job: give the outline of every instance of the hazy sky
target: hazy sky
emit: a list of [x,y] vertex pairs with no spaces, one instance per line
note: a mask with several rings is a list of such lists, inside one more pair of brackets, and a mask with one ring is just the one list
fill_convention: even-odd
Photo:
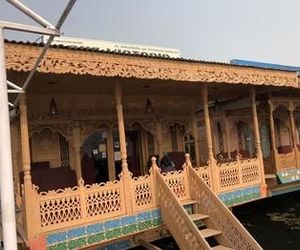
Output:
[[[79,37],[160,46],[180,49],[182,57],[214,61],[228,61],[234,58],[244,59],[300,66],[300,0],[294,0],[152,0],[77,0],[74,8],[62,28],[65,36]],[[55,24],[66,4],[67,0],[23,0],[23,2],[42,15],[48,20]],[[32,23],[29,19],[5,1],[0,0],[0,20],[28,23]],[[11,39],[29,39],[24,34],[6,31],[5,37]]]

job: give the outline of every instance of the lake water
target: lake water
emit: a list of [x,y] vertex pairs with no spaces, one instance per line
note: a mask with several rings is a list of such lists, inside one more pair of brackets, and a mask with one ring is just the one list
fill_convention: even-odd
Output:
[[264,249],[269,250],[300,250],[300,191],[287,194],[265,199],[234,208],[233,212]]

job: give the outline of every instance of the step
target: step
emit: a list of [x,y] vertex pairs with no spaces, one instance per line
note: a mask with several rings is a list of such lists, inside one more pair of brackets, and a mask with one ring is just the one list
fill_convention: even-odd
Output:
[[198,201],[190,199],[186,199],[188,200],[184,200],[180,201],[180,204],[183,206],[190,205],[198,203]]
[[277,176],[274,174],[265,174],[265,179],[276,179]]
[[191,214],[189,215],[190,217],[193,221],[197,221],[209,218],[209,216],[204,214]]
[[211,237],[214,236],[219,235],[223,232],[213,229],[208,228],[200,230],[200,234],[205,238]]
[[226,246],[219,245],[217,246],[213,247],[210,249],[217,250],[233,250],[233,248],[226,247]]

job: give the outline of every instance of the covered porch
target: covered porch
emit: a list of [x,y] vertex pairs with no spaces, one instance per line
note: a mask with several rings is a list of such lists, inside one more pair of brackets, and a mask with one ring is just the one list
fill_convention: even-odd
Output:
[[[109,70],[103,69],[96,74],[81,58],[75,68],[64,68],[61,63],[52,69],[54,61],[47,61],[20,99],[20,125],[16,118],[12,123],[13,159],[15,167],[15,183],[17,204],[22,208],[23,213],[22,222],[25,226],[30,244],[49,249],[55,249],[61,244],[66,245],[75,244],[76,248],[105,243],[163,225],[160,214],[159,190],[157,188],[156,175],[162,176],[179,201],[189,200],[194,194],[190,193],[189,169],[193,165],[193,170],[226,205],[230,206],[265,197],[267,193],[257,111],[256,96],[268,91],[270,87],[254,87],[247,84],[264,84],[264,78],[255,78],[243,68],[223,65],[213,69],[208,77],[199,74],[211,68],[198,68],[198,63],[182,62],[172,62],[161,60],[101,54],[97,60],[111,63]],[[143,217],[142,221],[149,221],[141,229],[127,230],[95,238],[101,227],[105,224],[106,231],[129,224],[125,220],[136,220],[136,215],[149,216],[149,220]],[[166,153],[174,163],[173,171],[158,171],[161,160]],[[15,82],[22,81],[25,69],[16,69],[12,66],[7,77]],[[294,77],[293,73],[277,72],[273,75],[274,82],[288,79],[291,84]],[[54,49],[48,56],[55,61],[64,52]],[[270,70],[261,70],[257,75],[272,74]],[[123,59],[124,66],[112,67],[116,60],[120,65]],[[50,108],[53,99],[57,109]],[[144,62],[148,69],[140,71]],[[123,217],[125,225],[118,224]],[[162,66],[156,68],[158,61]]]

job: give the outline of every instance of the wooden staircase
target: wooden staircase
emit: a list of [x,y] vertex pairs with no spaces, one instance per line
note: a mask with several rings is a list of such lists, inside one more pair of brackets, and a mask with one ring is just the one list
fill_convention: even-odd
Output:
[[187,165],[184,167],[188,168],[188,187],[189,199],[181,201],[159,172],[158,167],[156,176],[157,184],[158,198],[161,209],[162,217],[163,221],[181,249],[189,250],[204,249],[226,250],[235,249],[241,250],[245,249],[262,250],[260,246],[216,195],[210,189],[202,180],[191,166]]
[[192,212],[193,213],[189,214],[190,219],[194,222],[198,229],[200,234],[207,242],[211,249],[228,250],[234,249],[226,246],[226,245],[230,245],[229,244],[223,236],[221,231],[215,229],[209,215],[200,213],[197,212],[197,208],[198,202],[195,200],[188,200],[186,201],[180,202],[180,203],[183,207],[192,206]]

